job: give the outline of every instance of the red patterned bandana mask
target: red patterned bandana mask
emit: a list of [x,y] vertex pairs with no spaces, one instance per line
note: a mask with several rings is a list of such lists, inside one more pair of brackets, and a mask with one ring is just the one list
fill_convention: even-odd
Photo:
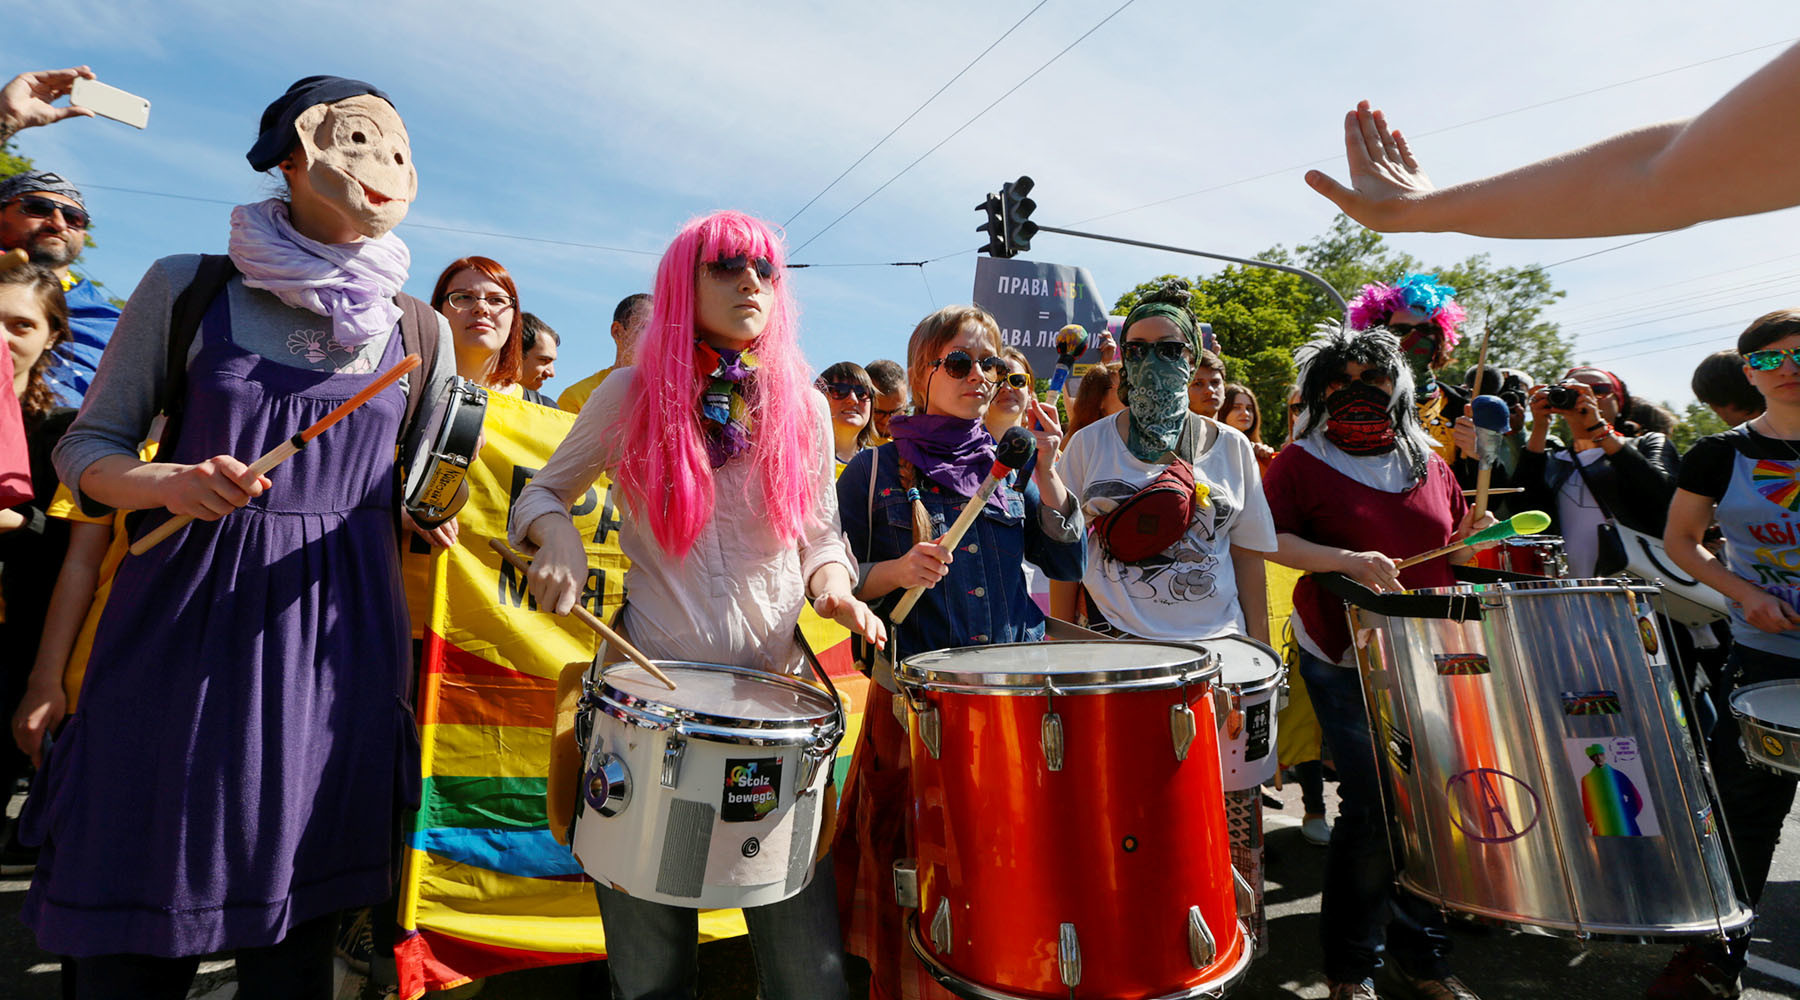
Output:
[[1324,432],[1325,438],[1349,455],[1373,455],[1387,453],[1395,448],[1396,437],[1392,416],[1388,409],[1391,399],[1388,392],[1364,382],[1354,382],[1326,397],[1327,420]]

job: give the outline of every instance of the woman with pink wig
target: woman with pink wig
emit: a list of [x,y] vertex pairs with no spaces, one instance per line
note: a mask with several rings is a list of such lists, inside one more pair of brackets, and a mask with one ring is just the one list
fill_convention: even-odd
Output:
[[[603,471],[611,474],[626,500],[619,545],[632,562],[625,578],[627,606],[619,618],[635,643],[652,658],[730,664],[793,673],[802,669],[794,632],[803,602],[878,645],[887,641],[882,624],[852,592],[857,566],[838,527],[830,414],[797,345],[795,317],[779,239],[763,221],[725,210],[690,222],[678,234],[658,265],[651,317],[632,368],[619,370],[589,399],[566,439],[519,497],[512,514],[511,541],[538,554],[528,577],[531,594],[547,611],[568,615],[587,581],[587,556],[568,511]],[[764,998],[844,998],[846,991],[831,860],[824,859],[809,887],[787,901],[745,910]],[[597,884],[615,998],[694,996],[698,911],[646,901]]]
[[1357,332],[1382,327],[1399,339],[1405,360],[1412,369],[1420,421],[1433,442],[1433,450],[1448,462],[1455,462],[1456,450],[1452,437],[1456,419],[1466,411],[1470,397],[1464,389],[1437,382],[1434,372],[1448,365],[1460,338],[1459,328],[1467,313],[1454,298],[1456,289],[1441,282],[1436,276],[1412,273],[1392,285],[1378,282],[1364,286],[1350,304],[1349,327]]

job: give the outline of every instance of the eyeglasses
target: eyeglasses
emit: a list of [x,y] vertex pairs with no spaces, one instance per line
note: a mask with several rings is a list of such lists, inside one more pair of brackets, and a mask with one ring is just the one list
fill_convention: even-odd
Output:
[[832,400],[841,402],[847,398],[853,398],[859,402],[867,401],[873,398],[869,389],[856,383],[834,382],[825,382],[821,381],[816,383],[816,388],[823,392]]
[[1135,364],[1145,360],[1153,350],[1160,359],[1167,361],[1176,361],[1182,359],[1191,349],[1185,341],[1165,340],[1156,342],[1136,341],[1128,341],[1122,346],[1121,353],[1124,360]]
[[1760,371],[1774,371],[1780,368],[1785,360],[1792,360],[1800,367],[1800,348],[1790,348],[1788,349],[1768,349],[1753,351],[1745,355],[1745,361],[1753,369]]
[[445,301],[451,307],[460,311],[471,311],[477,303],[485,303],[493,312],[499,312],[510,308],[515,305],[516,299],[508,295],[497,293],[481,295],[468,291],[456,291],[448,294]]
[[765,256],[750,257],[744,253],[729,257],[722,257],[704,264],[707,270],[716,278],[723,280],[734,278],[743,273],[746,268],[753,268],[760,279],[773,282],[777,270],[771,259]]
[[954,379],[966,379],[977,363],[988,381],[998,381],[998,376],[990,377],[988,373],[1001,373],[1005,371],[1006,363],[1003,359],[992,355],[981,358],[978,363],[966,350],[957,349],[932,363],[933,369],[941,367],[948,376]]
[[27,217],[47,219],[60,210],[63,219],[68,228],[85,231],[91,218],[85,210],[67,203],[54,201],[40,196],[27,194],[13,201]]

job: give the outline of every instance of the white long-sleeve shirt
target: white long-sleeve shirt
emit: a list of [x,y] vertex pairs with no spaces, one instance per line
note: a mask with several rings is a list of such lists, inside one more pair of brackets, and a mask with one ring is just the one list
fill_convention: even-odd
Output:
[[[649,657],[797,672],[801,666],[793,635],[806,595],[806,583],[819,568],[836,561],[853,580],[857,569],[838,521],[829,410],[823,394],[811,393],[818,448],[812,479],[817,498],[797,541],[784,542],[771,525],[755,467],[742,455],[713,470],[713,514],[684,560],[663,551],[647,523],[632,510],[623,511],[619,544],[632,563],[625,577],[630,638]],[[624,415],[635,383],[635,369],[621,369],[608,378],[586,403],[569,434],[521,494],[513,509],[509,535],[515,547],[528,548],[527,529],[538,517],[566,516],[602,472],[612,472],[619,464]]]

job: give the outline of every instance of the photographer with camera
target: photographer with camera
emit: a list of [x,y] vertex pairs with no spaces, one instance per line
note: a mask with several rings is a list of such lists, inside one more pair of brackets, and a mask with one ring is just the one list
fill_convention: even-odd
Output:
[[[1664,434],[1645,430],[1623,416],[1632,411],[1632,401],[1622,380],[1612,372],[1590,367],[1572,368],[1557,385],[1534,386],[1528,401],[1532,418],[1530,435],[1515,474],[1515,483],[1525,488],[1521,506],[1549,511],[1555,519],[1552,531],[1562,535],[1571,576],[1593,576],[1598,555],[1599,525],[1613,519],[1629,528],[1654,535],[1662,532],[1675,485],[1680,455]],[[1549,437],[1550,423],[1560,417],[1569,431],[1569,446]]]

